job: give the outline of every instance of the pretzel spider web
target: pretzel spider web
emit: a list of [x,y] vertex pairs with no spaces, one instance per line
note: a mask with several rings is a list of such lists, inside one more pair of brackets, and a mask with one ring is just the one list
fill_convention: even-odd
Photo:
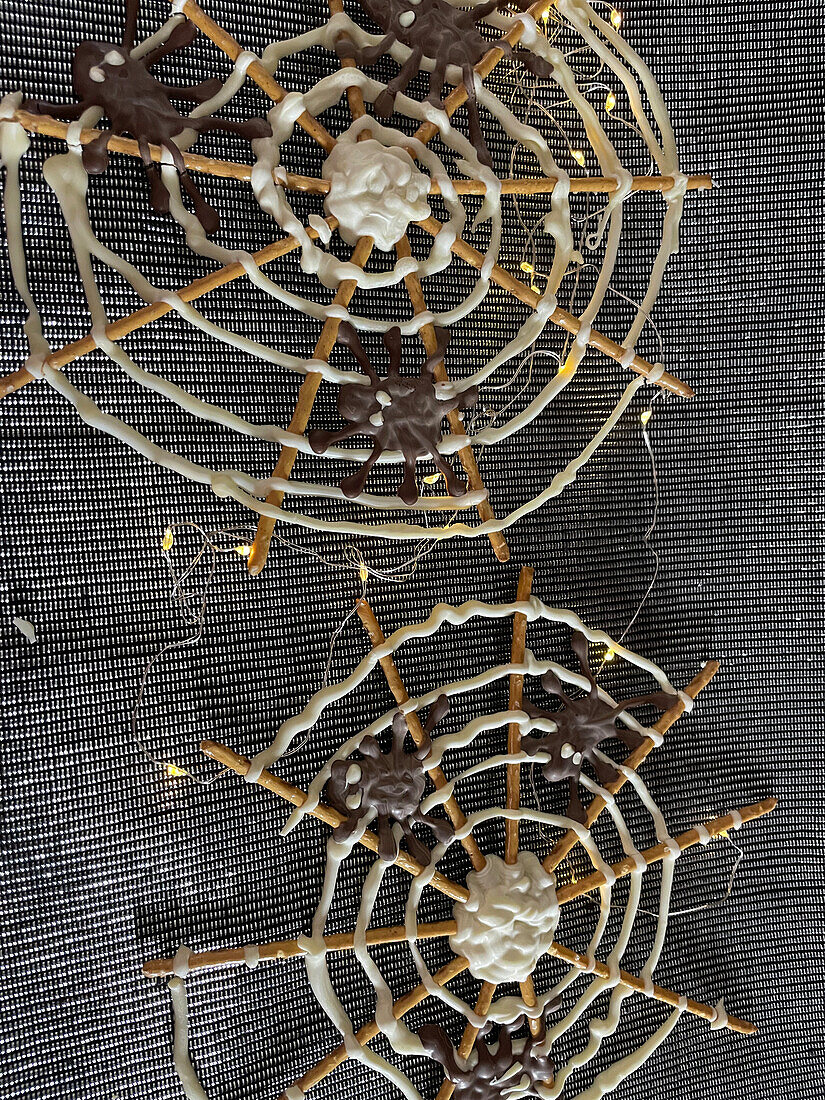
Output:
[[[274,103],[268,117],[274,136],[254,139],[254,165],[205,157],[188,151],[194,136],[176,138],[174,155],[117,133],[104,139],[94,127],[100,110],[69,124],[25,110],[12,96],[4,101],[0,131],[10,182],[5,192],[16,283],[31,313],[27,328],[32,353],[26,366],[0,381],[1,396],[42,375],[77,407],[83,419],[127,442],[145,455],[248,506],[261,516],[248,568],[257,573],[263,567],[276,522],[398,539],[488,536],[499,559],[507,560],[506,528],[564,490],[606,437],[645,380],[688,398],[691,388],[635,352],[636,341],[656,298],[667,259],[675,249],[685,192],[710,186],[708,178],[682,175],[667,114],[650,72],[610,24],[583,0],[535,4],[522,14],[502,6],[487,16],[491,48],[462,79],[447,65],[445,75],[455,86],[439,108],[397,92],[394,110],[417,127],[411,135],[368,113],[389,85],[362,71],[344,49],[340,67],[306,93],[289,92],[274,76],[281,58],[315,45],[334,57],[343,38],[374,52],[382,37],[368,32],[344,11],[343,0],[329,0],[330,22],[294,40],[273,42],[260,58],[248,52],[193,0],[170,0],[173,18],[150,40],[163,46],[187,19],[228,56],[235,68],[220,92],[192,112],[193,119],[230,102],[243,81],[253,80]],[[313,455],[307,432],[322,382],[354,386],[366,379],[330,363],[343,319],[364,331],[386,332],[400,323],[406,359],[413,355],[411,336],[423,343],[423,357],[438,358],[442,349],[436,327],[469,318],[494,285],[527,310],[527,319],[494,358],[452,381],[447,372],[448,355],[433,366],[433,399],[443,398],[448,430],[439,443],[414,441],[407,452],[330,447],[323,457],[338,463],[417,464],[435,455],[437,470],[458,455],[468,490],[457,496],[460,479],[447,479],[445,496],[420,483],[418,499],[372,493],[366,485],[352,499],[345,489],[293,476],[297,455]],[[222,266],[174,292],[157,287],[96,237],[87,216],[82,151],[92,146],[158,163],[172,214],[185,230],[192,251]],[[477,462],[482,451],[520,433],[573,381],[587,348],[594,348],[637,375],[581,453],[556,473],[548,487],[506,516],[496,516]],[[209,404],[135,362],[119,342],[170,313],[253,356],[305,376],[288,427],[249,422],[227,409]],[[47,162],[47,177],[66,213],[93,320],[93,332],[55,352],[46,344],[28,282],[19,216],[19,162],[28,145],[26,130],[65,139],[69,152]],[[99,348],[137,385],[149,388],[197,418],[209,420],[281,452],[268,479],[238,470],[213,470],[152,443],[131,426],[105,413],[62,373],[67,365]],[[305,225],[291,208],[290,194],[320,198],[336,210],[336,171],[310,178],[283,169],[280,158],[296,125],[310,135],[327,156],[327,167],[343,161],[343,177],[360,145],[403,156],[409,185],[424,183],[409,228],[394,241],[395,267],[369,271],[377,241],[343,224],[335,214],[311,215]],[[600,176],[571,176],[537,128],[522,122],[484,82],[502,59],[503,49],[527,52],[552,70],[552,82],[578,113]],[[661,244],[637,318],[620,344],[594,326],[617,259],[624,201],[637,191],[660,191],[666,206]],[[307,361],[211,323],[191,303],[239,278],[322,324],[312,358]],[[180,184],[200,172],[251,185],[259,204],[288,234],[254,254],[233,252],[206,239],[201,218],[185,209]],[[522,410],[503,422],[474,428],[459,399],[515,358],[529,353],[549,325],[565,334],[558,372]],[[555,39],[558,29],[579,36],[578,53],[588,48],[617,83],[658,174],[636,177],[624,168],[599,115],[578,85],[576,74]],[[502,196],[548,196],[545,223],[553,254],[544,288],[521,279],[499,263]],[[603,241],[604,256],[588,307],[577,317],[558,303],[563,280],[580,263],[570,217],[570,195],[606,195],[593,238]],[[451,118],[468,99],[468,83],[482,109],[517,148],[531,152],[533,176],[497,177]],[[424,284],[456,259],[479,274],[470,296],[439,316],[427,308]],[[113,266],[148,304],[134,313],[112,321],[105,313],[92,260]],[[303,268],[336,293],[327,304],[285,291],[263,267],[297,252]],[[379,319],[350,312],[354,295],[394,286],[407,298],[409,316]],[[310,510],[319,498],[374,516],[402,516],[397,520],[329,519]],[[336,137],[317,117],[344,98],[353,123]],[[462,201],[481,202],[478,232],[488,237],[486,251],[465,239],[467,213]],[[428,145],[436,135],[467,178],[456,178]],[[339,260],[328,245],[335,229],[353,246],[349,259]],[[449,218],[419,217],[421,202],[442,202]],[[404,70],[410,51],[399,39],[388,51]],[[432,240],[428,258],[417,260],[418,238]],[[383,416],[380,393],[369,423]],[[476,509],[480,524],[465,521]],[[299,506],[285,509],[286,496]]]
[[[637,769],[717,672],[718,663],[709,661],[684,692],[677,692],[660,668],[585,626],[574,614],[549,607],[531,595],[532,569],[524,568],[513,604],[438,605],[426,621],[405,626],[387,638],[365,600],[358,610],[374,648],[347,679],[321,690],[300,714],[282,724],[273,745],[251,761],[215,741],[202,744],[206,754],[295,806],[286,833],[310,813],[331,827],[323,887],[309,934],[295,940],[194,953],[183,947],[173,959],[154,959],[143,966],[146,976],[172,976],[172,996],[179,1028],[187,1026],[185,975],[206,966],[258,965],[267,960],[303,957],[310,986],[343,1040],[282,1091],[283,1100],[299,1100],[350,1058],[384,1077],[409,1100],[422,1098],[407,1072],[369,1045],[382,1035],[396,1057],[430,1058],[445,1070],[437,1100],[535,1096],[548,1100],[564,1095],[622,1025],[622,1002],[636,994],[670,1007],[668,1016],[638,1048],[601,1071],[581,1097],[602,1096],[642,1065],[687,1012],[712,1026],[752,1034],[754,1025],[728,1014],[722,1001],[713,1007],[657,984],[652,976],[663,949],[675,861],[684,852],[772,811],[775,799],[747,806],[673,837]],[[521,768],[538,760],[521,742],[535,732],[546,740],[554,723],[532,717],[524,702],[538,693],[533,681],[549,672],[571,693],[588,688],[588,678],[553,661],[540,660],[526,642],[531,623],[570,628],[592,645],[612,647],[622,660],[653,677],[672,703],[652,728],[642,725],[630,712],[640,700],[630,699],[620,721],[639,738],[621,763],[608,756],[616,776],[604,785],[584,771],[578,782],[590,796],[583,822],[527,804]],[[397,664],[405,646],[422,639],[435,646],[445,625],[472,629],[500,620],[513,622],[510,659],[463,679],[435,683],[423,694],[409,696]],[[397,705],[340,746],[305,792],[292,786],[268,769],[335,704],[349,702],[380,665]],[[327,933],[341,871],[358,845],[379,857],[366,869],[354,928],[347,932]],[[374,1020],[356,1029],[344,1001],[357,992],[335,988],[328,962],[341,951],[355,954],[377,1003]],[[634,927],[647,870],[661,864],[657,928],[641,973],[625,970],[622,958],[638,939]],[[375,928],[372,917],[387,870],[395,865],[411,877],[401,923]],[[370,949],[394,946],[411,954],[420,982],[396,997]],[[596,926],[584,951],[564,944],[567,906],[598,893]],[[625,786],[641,804],[655,829],[656,845],[638,848],[618,796]],[[630,880],[613,949],[604,952],[617,881]],[[468,782],[481,775],[489,801],[466,816],[459,805]],[[487,685],[509,685],[507,710],[486,713],[480,702]],[[581,1018],[591,1021],[584,1046],[560,1060],[570,1029]],[[453,915],[424,920],[418,908],[428,895],[445,898]],[[606,838],[599,818],[609,819],[620,841],[622,858],[612,861],[601,851]],[[465,852],[463,878],[446,872],[448,851],[459,843]],[[472,716],[461,728],[448,731],[445,720],[451,701]],[[191,1082],[194,1071],[183,1042],[175,1042],[178,1073]],[[432,972],[423,954],[434,941],[442,943],[441,964]],[[399,759],[399,738],[404,722],[416,748]],[[373,827],[395,791],[395,825],[382,817],[378,833]],[[506,798],[496,805],[494,775],[505,772]],[[401,841],[410,820],[419,826],[412,851]],[[427,1021],[413,1032],[404,1019],[418,1007]],[[393,725],[393,749],[382,754],[377,741]],[[491,1023],[499,1026],[498,1044],[480,1046]],[[492,842],[488,825],[503,820],[503,843]],[[603,993],[609,997],[607,1014],[596,1019],[594,1004]],[[622,701],[598,689],[605,707],[617,709]],[[458,1021],[464,1030],[455,1048],[448,1036]],[[411,813],[426,775],[430,791]],[[563,976],[548,979],[547,959]],[[571,731],[558,723],[554,730],[566,741]],[[527,1037],[517,1035],[522,1018],[528,1021]],[[577,993],[571,987],[584,979],[588,987]],[[553,832],[546,843],[536,825]]]

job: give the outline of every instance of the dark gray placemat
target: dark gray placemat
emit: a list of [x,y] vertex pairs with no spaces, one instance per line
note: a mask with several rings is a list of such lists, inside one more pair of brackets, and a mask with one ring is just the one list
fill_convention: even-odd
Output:
[[[673,920],[660,979],[758,1022],[760,1034],[747,1040],[687,1020],[619,1096],[700,1100],[822,1096],[822,872],[821,647],[814,607],[822,582],[815,532],[822,513],[821,390],[824,373],[813,325],[823,302],[814,164],[819,99],[811,60],[823,20],[812,5],[634,0],[625,6],[625,32],[653,67],[671,109],[685,170],[713,172],[715,191],[689,199],[679,256],[671,265],[657,312],[672,369],[698,389],[694,402],[660,404],[651,427],[663,495],[655,545],[663,557],[660,581],[628,639],[684,684],[708,655],[725,667],[698,707],[645,766],[645,776],[674,831],[723,809],[777,794],[781,810],[739,835],[746,854],[727,905]],[[0,1095],[117,1100],[181,1096],[172,1068],[169,995],[139,975],[142,960],[186,942],[197,948],[295,935],[305,930],[315,905],[325,832],[313,822],[281,840],[285,806],[231,776],[207,788],[160,778],[129,739],[128,718],[144,663],[165,642],[188,634],[172,605],[158,541],[167,524],[188,519],[210,528],[249,521],[247,513],[143,461],[125,447],[82,426],[66,403],[41,383],[1,402],[0,641],[5,659],[0,689],[3,741],[3,1052]],[[161,662],[151,679],[141,728],[156,754],[199,768],[202,736],[254,752],[319,687],[331,633],[352,605],[358,584],[302,553],[309,548],[340,559],[344,543],[289,530],[299,549],[276,547],[264,577],[251,580],[236,557],[220,561],[200,642]],[[420,616],[438,600],[511,599],[521,562],[537,565],[536,592],[616,634],[624,627],[648,585],[652,560],[641,544],[652,504],[650,470],[639,428],[637,404],[575,487],[510,533],[513,562],[498,566],[485,542],[453,543],[424,558],[409,584],[373,584],[371,600],[387,630]],[[211,1100],[268,1100],[337,1041],[312,999],[300,961],[247,973],[214,973],[190,980],[193,1053]],[[120,4],[110,0],[63,4],[3,0],[3,89],[65,98],[74,44],[85,36],[120,35]],[[55,346],[83,334],[88,323],[53,195],[37,181],[47,141],[36,139],[24,173],[27,224],[44,255],[33,274]],[[140,169],[114,159],[105,187],[113,199],[100,218],[114,247],[138,244],[147,268],[178,284],[196,272],[170,222],[147,215]],[[233,445],[134,395],[94,358],[75,371],[111,411],[126,410],[160,436],[184,437],[202,455]],[[258,5],[209,0],[208,10],[252,50],[318,19],[322,0],[282,0]],[[220,398],[214,353],[192,333],[173,344],[160,325],[129,345]],[[221,361],[241,403],[269,402],[274,417],[290,407],[295,384],[225,349]],[[723,890],[730,854],[716,845],[705,858],[680,864],[678,904],[701,904]],[[483,458],[500,503],[522,498],[529,480],[521,441]],[[4,257],[2,367],[20,365],[22,314]],[[317,1095],[389,1097],[386,1081],[348,1064],[329,1078]],[[575,402],[531,428],[530,448],[543,455],[576,438]],[[291,760],[287,773],[304,784],[359,716],[353,715]],[[360,626],[350,621],[335,652],[333,675],[343,675],[367,649]],[[232,320],[245,305],[245,286],[236,284],[209,308],[216,319]],[[610,370],[592,356],[584,399],[595,407]],[[188,69],[199,80],[222,62],[202,43]],[[645,206],[634,222],[640,268],[650,267]],[[134,307],[132,297],[113,284],[106,294],[113,316]],[[10,623],[16,614],[35,623],[39,642],[31,647]],[[367,549],[384,566],[401,561],[402,552],[376,544]],[[649,1029],[650,1016],[635,1006],[627,1042]],[[145,27],[156,26],[169,9],[159,0],[145,4]],[[315,332],[306,326],[291,337],[304,355]],[[408,967],[397,965],[393,982],[409,983]],[[426,683],[426,652],[412,666]],[[493,325],[500,298],[482,316]]]

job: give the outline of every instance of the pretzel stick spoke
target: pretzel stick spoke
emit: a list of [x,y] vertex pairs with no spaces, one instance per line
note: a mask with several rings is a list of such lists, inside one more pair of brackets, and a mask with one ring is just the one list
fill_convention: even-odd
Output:
[[[193,0],[188,0],[183,6],[182,11],[193,24],[235,63],[244,51],[238,42],[203,11],[201,7]],[[253,61],[246,70],[251,79],[276,103],[280,103],[288,93],[271,75],[259,61]],[[298,124],[329,153],[335,145],[335,140],[322,124],[305,110],[297,120]]]
[[[246,965],[248,957],[246,948],[232,948],[193,953],[188,958],[187,965],[188,971],[209,968]],[[261,945],[249,945],[255,950],[257,962],[277,961],[306,955],[305,949],[299,940],[273,942]],[[366,931],[366,942],[369,946],[405,942],[408,938],[405,926],[394,926],[383,928],[371,928]],[[455,932],[455,921],[424,923],[418,927],[417,939],[425,940],[452,936]],[[147,961],[143,967],[143,975],[149,977],[164,977],[174,974],[174,958],[158,958]],[[324,936],[327,951],[345,951],[354,949],[355,933],[339,933]]]
[[[689,998],[684,998],[679,993],[645,980],[625,970],[619,970],[618,975],[618,983],[650,998],[675,1007],[681,1007],[690,1014],[698,1016],[712,1023],[718,1018],[715,1008]],[[603,979],[614,980],[609,966],[605,963],[569,949],[558,943],[554,942],[547,953],[575,968]],[[729,1015],[726,1024],[731,1030],[744,1034],[753,1034],[757,1031],[756,1025]]]
[[[751,805],[718,818],[704,825],[701,832],[694,827],[665,843],[658,844],[640,853],[646,865],[650,866],[662,861],[674,845],[682,852],[700,843],[707,833],[711,838],[720,836],[746,822],[756,820],[772,812],[777,806],[776,798],[769,798],[759,803]],[[599,870],[585,877],[560,888],[557,895],[559,903],[563,905],[594,891],[607,883],[605,877]],[[611,874],[617,879],[631,874],[636,868],[635,860],[628,856],[610,867]]]
[[[242,776],[246,776],[250,767],[250,760],[224,745],[213,741],[203,741],[200,750],[210,758]],[[306,792],[287,783],[265,769],[256,783],[297,807],[303,806],[307,800]],[[435,889],[456,901],[466,902],[469,897],[468,889],[436,871],[429,880],[429,884]],[[308,812],[334,829],[344,820],[343,815],[333,808],[321,803]],[[400,848],[395,864],[415,877],[425,869],[407,852]],[[367,830],[359,842],[374,853],[378,853],[378,838],[374,832]]]
[[[298,399],[288,430],[301,435],[306,429],[322,378],[321,373],[313,372],[307,374],[299,390]],[[260,574],[265,565],[277,520],[272,517],[260,516],[247,568],[252,575]],[[329,317],[324,325],[314,353],[314,359],[327,361],[336,343],[341,321],[336,317]],[[295,448],[283,447],[272,477],[288,479],[298,453]],[[350,262],[361,268],[365,266],[373,248],[373,239],[366,237],[359,240],[352,254]],[[357,288],[356,280],[345,280],[340,284],[334,299],[334,305],[348,306]],[[277,507],[281,507],[285,494],[283,490],[272,490],[266,498],[266,502]]]
[[[578,843],[578,837],[574,829],[569,831],[560,839],[545,859],[543,865],[548,872],[552,872]],[[720,668],[719,661],[708,661],[702,669],[685,689],[685,694],[695,700],[703,689],[709,684]],[[639,746],[623,761],[626,768],[636,771],[658,743],[650,738],[645,738]],[[685,704],[680,698],[659,720],[652,728],[661,735],[665,734],[685,712]],[[603,797],[596,796],[588,806],[585,825],[590,829],[606,807]],[[608,793],[615,796],[628,780],[624,774],[619,773],[618,778],[604,785]]]
[[[317,1084],[348,1059],[345,1044],[342,1043],[301,1077],[295,1084],[302,1092],[306,1092]],[[393,1014],[396,1019],[400,1019],[429,996],[429,992],[422,982],[393,1005]],[[468,964],[465,959],[457,957],[433,975],[434,980],[439,986],[443,986],[467,969]],[[380,1029],[374,1019],[356,1033],[357,1042],[363,1046],[379,1035]],[[280,1100],[288,1100],[288,1090],[281,1094]]]
[[[494,265],[490,276],[493,281],[531,309],[536,310],[541,302],[541,295],[531,289],[527,284],[516,278],[499,265]],[[592,328],[588,335],[587,343],[621,364],[626,353],[626,349],[599,331]],[[482,270],[484,258],[480,252],[459,237],[452,245],[452,252],[478,271]],[[577,336],[581,329],[581,320],[557,306],[548,319],[572,335]],[[659,386],[680,396],[688,398],[696,395],[691,388],[670,374],[665,373],[656,381]],[[655,370],[655,366],[637,354],[629,365],[634,372],[647,377]],[[435,238],[444,226],[436,219],[431,217],[417,224]]]
[[[513,629],[511,651],[511,663],[520,666],[524,660],[526,645],[526,616],[517,613],[513,618]],[[518,809],[520,802],[520,764],[508,764],[506,768],[506,805],[508,809]],[[508,818],[505,823],[505,863],[516,864],[519,846],[519,820]],[[519,710],[521,706],[523,686],[523,674],[511,674],[509,684],[509,711]],[[524,602],[530,597],[534,575],[534,568],[525,566],[521,570],[517,592],[517,602]],[[508,728],[507,751],[510,756],[519,753],[521,745],[521,732],[518,723],[510,723]]]
[[[388,655],[380,660],[381,667],[394,698],[399,705],[406,703],[410,698],[392,657]],[[361,599],[357,606],[358,614],[374,648],[384,644],[386,639],[375,615],[366,599]],[[461,842],[468,854],[475,870],[482,870],[487,862],[471,833]],[[411,711],[404,716],[409,730],[416,745],[420,747],[425,741],[426,735],[417,714]],[[454,827],[458,830],[466,824],[466,819],[455,798],[451,797],[444,803],[444,807]],[[435,767],[426,771],[435,787],[439,789],[445,786],[447,781],[441,768]]]
[[[473,491],[486,491],[471,445],[459,450],[459,456],[470,487]],[[426,312],[427,308],[420,279],[417,273],[413,272],[404,279],[415,314]],[[498,561],[505,562],[509,560],[510,552],[504,534],[495,531],[488,536]],[[437,338],[434,326],[428,323],[422,329],[420,335],[428,356],[437,352]],[[458,410],[454,410],[446,415],[451,431],[457,435],[464,435],[466,430]],[[487,497],[478,504],[478,513],[483,522],[494,521],[495,515]],[[396,251],[399,258],[406,258],[412,255],[409,240],[406,233],[396,245]],[[449,382],[449,377],[443,360],[435,367],[434,376],[440,382]]]
[[[460,1057],[467,1059],[472,1052],[480,1031],[469,1022],[466,1026],[458,1048],[458,1053]],[[476,1015],[486,1016],[489,1011],[496,988],[495,984],[483,982],[475,1008]],[[436,1096],[436,1100],[449,1100],[456,1086],[450,1080],[445,1078]]]
[[[173,307],[165,301],[157,301],[112,322],[106,326],[106,336],[113,341],[117,341],[159,319],[172,311]],[[247,274],[242,264],[233,263],[200,278],[177,291],[177,297],[188,303]],[[98,348],[93,335],[89,334],[51,353],[45,360],[45,364],[59,370]],[[294,237],[289,236],[267,246],[252,256],[256,266],[261,267],[299,248],[301,243]],[[35,376],[23,367],[0,379],[0,398],[36,380]],[[318,232],[309,226],[306,231],[312,239],[317,239]],[[329,217],[326,222],[332,230],[337,227],[337,220]]]

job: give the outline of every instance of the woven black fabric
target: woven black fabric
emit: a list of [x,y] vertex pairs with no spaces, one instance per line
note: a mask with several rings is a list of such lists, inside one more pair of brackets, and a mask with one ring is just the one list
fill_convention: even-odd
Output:
[[[659,981],[757,1022],[760,1032],[748,1040],[686,1018],[645,1068],[621,1087],[619,1097],[727,1100],[822,1097],[823,771],[819,751],[823,689],[816,600],[821,594],[821,394],[825,365],[814,356],[823,297],[816,181],[818,92],[813,66],[823,18],[811,4],[702,0],[629,0],[624,29],[657,75],[672,113],[685,171],[712,171],[714,193],[688,197],[680,254],[670,267],[655,317],[666,338],[667,366],[697,388],[695,401],[658,403],[651,428],[663,499],[654,544],[663,558],[660,579],[627,639],[683,685],[709,656],[724,664],[694,715],[681,721],[643,772],[674,833],[727,808],[778,795],[780,810],[737,835],[745,853],[732,896],[723,906],[673,919]],[[159,543],[167,523],[190,520],[210,529],[249,522],[249,515],[81,425],[69,405],[42,383],[1,401],[0,604],[2,755],[2,1097],[164,1100],[182,1095],[172,1066],[169,993],[139,975],[142,961],[187,943],[195,949],[290,937],[306,930],[317,900],[326,831],[312,820],[283,840],[284,804],[232,776],[206,787],[160,776],[131,741],[128,720],[142,669],[162,644],[189,635],[172,603]],[[164,658],[151,676],[140,728],[155,754],[212,775],[197,749],[204,736],[252,753],[320,687],[331,635],[358,595],[356,578],[307,557],[307,549],[341,562],[345,543],[290,528],[261,578],[250,579],[234,554],[219,561],[201,640]],[[404,585],[372,581],[369,596],[386,631],[424,615],[437,600],[512,599],[521,562],[536,564],[536,594],[615,634],[623,630],[649,583],[653,560],[640,541],[651,519],[652,477],[639,426],[640,399],[575,486],[509,534],[514,560],[502,567],[483,540],[438,546]],[[338,1041],[313,999],[300,960],[249,971],[210,972],[189,981],[194,1059],[211,1100],[270,1100]],[[65,100],[75,42],[120,34],[121,5],[114,0],[62,3],[1,0],[3,89]],[[178,325],[164,322],[133,337],[127,347],[213,399],[228,398],[284,422],[298,383]],[[105,182],[92,181],[97,222],[114,248],[132,249],[150,275],[177,286],[205,269],[185,254],[173,223],[149,214],[139,165],[115,157]],[[41,253],[32,276],[55,348],[84,334],[88,320],[54,197],[41,181],[40,162],[57,144],[35,138],[24,172],[26,224]],[[577,440],[576,412],[606,409],[620,373],[593,354],[577,396],[483,462],[499,510],[527,497],[534,468]],[[69,368],[109,411],[125,414],[161,440],[184,439],[197,456],[243,463],[239,445],[125,388],[102,358]],[[209,0],[208,12],[254,51],[321,19],[322,0]],[[282,773],[305,785],[339,741],[392,703],[384,687],[324,725]],[[675,906],[701,905],[724,891],[732,850],[716,844],[680,862]],[[317,1088],[319,1097],[389,1097],[387,1081],[348,1062]],[[505,657],[508,634],[499,628],[450,636],[455,666]],[[21,309],[2,258],[2,371],[22,362]],[[628,231],[631,259],[647,272],[659,208],[639,202]],[[252,324],[248,283],[237,282],[204,307],[219,323]],[[351,669],[368,648],[357,618],[344,627],[331,666],[335,678]],[[413,648],[401,671],[420,689],[444,663],[445,647]],[[195,80],[228,68],[210,45],[200,42],[188,63],[172,59],[168,71]],[[617,1055],[636,1046],[662,1013],[634,1000]],[[271,239],[272,227],[226,216],[223,241],[240,245]],[[318,328],[282,314],[286,349],[309,355]],[[409,958],[391,948],[380,955],[399,993],[414,984]],[[112,317],[136,308],[135,297],[107,276],[104,295]],[[391,872],[379,917],[395,920],[407,883]],[[279,78],[305,86],[326,69],[314,53],[302,68],[288,64]],[[492,294],[472,339],[504,323],[506,299]],[[403,548],[360,542],[372,562],[385,568],[404,560]],[[340,987],[365,988],[352,959],[334,965]],[[166,0],[143,5],[147,32],[168,15]],[[33,621],[39,640],[31,646],[11,624],[14,615]],[[571,938],[581,940],[590,915],[584,906],[570,918]],[[616,299],[603,322],[619,332],[626,312]],[[233,190],[208,183],[206,191],[226,211]],[[432,1095],[438,1079],[415,1064],[415,1080]],[[335,929],[352,927],[352,910],[335,906]],[[245,109],[265,110],[262,93],[248,89]],[[356,1025],[370,1019],[373,1003],[364,995]],[[492,790],[479,782],[470,800],[482,805]],[[272,312],[254,335],[271,339]]]

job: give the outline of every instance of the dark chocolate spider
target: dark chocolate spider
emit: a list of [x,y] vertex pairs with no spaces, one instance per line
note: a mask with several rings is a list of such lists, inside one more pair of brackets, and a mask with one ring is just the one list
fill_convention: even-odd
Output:
[[[436,1025],[424,1025],[419,1032],[419,1037],[427,1053],[443,1067],[447,1079],[454,1084],[453,1100],[505,1100],[526,1075],[531,1089],[540,1084],[552,1085],[556,1066],[551,1055],[539,1048],[544,1040],[531,1034],[524,1040],[522,1049],[514,1052],[513,1034],[524,1024],[524,1017],[500,1029],[499,1040],[495,1048],[480,1040],[476,1046],[477,1058],[474,1064],[459,1057],[443,1028]],[[554,1002],[548,1008],[551,1013],[558,1009],[559,1002]],[[491,1028],[489,1023],[479,1034],[483,1035]]]
[[386,33],[384,39],[374,46],[360,50],[345,34],[337,41],[336,48],[341,57],[352,58],[362,67],[370,65],[387,53],[396,41],[412,49],[411,55],[375,103],[376,112],[384,118],[392,113],[396,95],[405,91],[420,69],[424,56],[435,61],[435,67],[431,76],[427,101],[442,110],[444,106],[442,96],[448,66],[460,67],[467,98],[470,139],[483,163],[490,166],[492,162],[481,128],[475,85],[474,68],[491,49],[498,49],[521,62],[534,75],[545,80],[552,74],[552,66],[526,49],[514,49],[501,37],[495,40],[485,39],[477,29],[478,22],[509,4],[525,11],[535,0],[490,0],[469,10],[454,6],[446,0],[359,0],[367,15]]
[[422,366],[418,377],[401,376],[400,370],[402,342],[400,329],[394,326],[382,338],[390,356],[387,377],[381,378],[374,370],[354,328],[349,323],[341,323],[337,340],[349,349],[370,382],[368,386],[349,384],[342,386],[338,395],[337,407],[342,417],[351,425],[334,433],[315,429],[307,434],[314,453],[320,454],[340,441],[358,434],[374,438],[373,452],[358,470],[341,481],[340,486],[346,496],[355,498],[364,490],[371,468],[383,451],[400,451],[404,459],[404,476],[399,491],[400,498],[410,506],[419,498],[415,476],[417,459],[430,456],[445,479],[450,495],[458,497],[466,493],[466,484],[457,478],[452,468],[439,452],[442,435],[442,418],[451,411],[468,408],[476,403],[477,392],[474,387],[443,401],[438,395],[433,376],[436,366],[442,362],[450,334],[444,329],[437,329],[437,349]]
[[196,214],[207,233],[215,233],[219,227],[218,213],[205,201],[189,176],[180,150],[173,139],[187,128],[202,133],[219,130],[235,133],[250,140],[271,135],[271,127],[263,118],[238,122],[206,116],[198,118],[184,117],[171,103],[172,98],[199,105],[214,96],[221,88],[220,80],[212,79],[195,86],[177,87],[161,83],[149,71],[163,58],[188,46],[193,41],[196,31],[195,25],[186,20],[175,28],[165,43],[138,60],[130,55],[135,43],[139,0],[127,0],[124,36],[121,45],[97,41],[82,41],[76,49],[73,64],[73,87],[79,102],[75,104],[55,104],[30,100],[26,105],[27,110],[68,120],[78,119],[89,107],[101,108],[112,127],[83,149],[83,165],[90,174],[102,174],[108,166],[108,143],[111,136],[129,134],[138,142],[140,153],[150,181],[152,207],[159,212],[169,212],[169,195],[158,166],[152,160],[149,145],[159,146],[169,153],[179,173],[182,186],[193,201]]
[[561,700],[563,709],[551,712],[535,706],[525,699],[521,708],[532,718],[548,719],[556,723],[558,732],[524,738],[522,748],[529,756],[542,751],[553,757],[542,769],[542,775],[551,782],[568,780],[570,789],[567,816],[584,823],[586,815],[577,790],[584,758],[590,761],[601,785],[615,780],[620,775],[614,766],[596,755],[596,750],[603,741],[613,737],[618,738],[632,752],[644,739],[635,731],[616,725],[619,714],[627,709],[650,704],[662,710],[668,709],[676,701],[676,696],[663,692],[634,697],[611,705],[600,698],[597,685],[589,662],[588,643],[584,634],[577,631],[572,634],[571,646],[590,685],[588,694],[575,699],[565,693],[563,685],[555,673],[546,672],[541,681],[544,692]]
[[344,815],[344,819],[335,829],[333,835],[337,841],[347,840],[370,810],[376,811],[379,841],[379,857],[386,862],[394,862],[398,855],[398,843],[392,828],[393,820],[399,824],[407,841],[409,852],[422,866],[430,865],[431,851],[412,831],[412,824],[426,824],[439,842],[446,843],[453,836],[453,829],[448,821],[422,814],[420,806],[426,783],[426,772],[423,762],[431,748],[430,733],[449,710],[449,700],[442,694],[430,708],[421,745],[412,753],[406,753],[404,747],[407,727],[403,712],[397,712],[393,719],[393,743],[388,753],[383,754],[377,739],[367,736],[358,747],[363,760],[338,760],[333,764],[326,790],[328,803]]

